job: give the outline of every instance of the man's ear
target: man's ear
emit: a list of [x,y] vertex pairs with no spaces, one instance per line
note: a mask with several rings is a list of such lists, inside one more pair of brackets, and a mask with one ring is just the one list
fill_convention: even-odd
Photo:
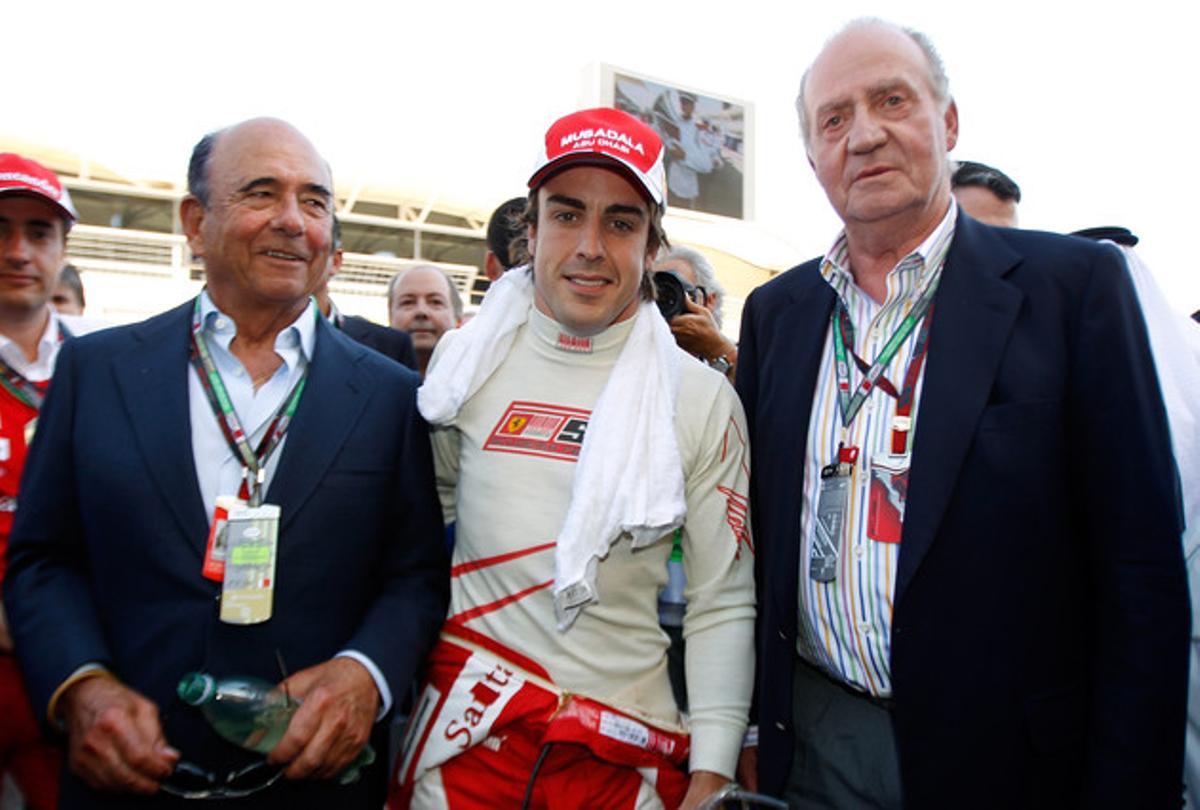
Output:
[[193,256],[197,258],[204,258],[203,241],[200,231],[206,213],[204,205],[194,195],[186,195],[180,203],[180,219],[187,242]]
[[536,225],[531,224],[527,226],[527,237],[526,250],[531,262],[535,254],[537,233],[536,229]]
[[946,151],[949,152],[953,150],[956,144],[958,135],[958,117],[956,103],[952,100],[948,104],[944,117],[944,122],[946,129]]
[[484,269],[486,277],[491,281],[495,281],[503,274],[505,269],[494,252],[489,249],[485,255],[485,265]]

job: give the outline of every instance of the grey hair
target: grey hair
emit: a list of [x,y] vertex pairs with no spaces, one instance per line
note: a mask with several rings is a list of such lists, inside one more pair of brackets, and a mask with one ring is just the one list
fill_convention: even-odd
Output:
[[400,279],[412,270],[420,268],[427,268],[435,270],[444,277],[448,286],[451,305],[456,321],[461,321],[464,311],[464,303],[460,292],[453,278],[441,268],[431,264],[417,264],[402,269],[393,275],[388,284],[387,298],[389,311],[393,308],[396,291]]
[[715,271],[708,259],[699,251],[685,246],[674,246],[664,255],[658,257],[656,264],[673,259],[682,260],[692,267],[696,277],[697,285],[705,288],[706,292],[716,295],[713,316],[718,328],[722,327],[723,317],[722,313],[726,290],[716,277]]
[[[828,40],[822,49],[822,53],[834,39],[850,31],[877,26],[893,29],[904,33],[918,46],[924,55],[929,69],[929,84],[935,100],[943,110],[948,106],[951,100],[948,77],[940,55],[928,36],[918,30],[897,25],[877,17],[861,17],[848,23]],[[796,104],[801,134],[807,151],[811,146],[811,123],[808,118],[805,93],[806,85],[816,60],[814,59],[802,76]]]
[[209,176],[209,163],[218,138],[225,133],[226,128],[207,133],[194,147],[189,163],[187,179],[189,193],[198,200],[205,209],[209,208],[210,197]]

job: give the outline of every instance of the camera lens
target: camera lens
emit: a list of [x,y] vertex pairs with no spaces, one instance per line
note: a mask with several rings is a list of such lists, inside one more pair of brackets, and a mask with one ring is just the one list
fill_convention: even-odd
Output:
[[685,281],[672,271],[662,270],[653,274],[653,279],[656,291],[656,302],[665,319],[669,321],[686,311],[685,299],[688,295],[688,286]]

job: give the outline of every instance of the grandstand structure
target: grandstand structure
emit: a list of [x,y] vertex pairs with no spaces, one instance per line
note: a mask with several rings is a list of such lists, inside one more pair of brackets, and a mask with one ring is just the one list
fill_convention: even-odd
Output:
[[[179,204],[187,189],[173,181],[125,178],[89,159],[0,137],[0,151],[15,151],[35,159],[57,172],[71,195],[81,218],[68,237],[68,260],[80,270],[86,291],[89,316],[115,323],[133,322],[162,311],[196,295],[204,283],[204,265],[190,254],[179,219]],[[340,311],[387,323],[386,293],[389,281],[397,271],[415,264],[432,264],[445,270],[457,284],[469,309],[477,306],[488,286],[483,271],[486,223],[491,211],[459,210],[439,201],[415,201],[399,190],[360,185],[335,188],[337,214],[342,223],[345,258],[341,271],[330,283],[330,292]],[[742,302],[749,291],[783,268],[761,268],[729,252],[686,239],[709,257],[728,293],[725,306],[725,331],[736,339]],[[685,222],[682,231],[696,232],[696,222]],[[672,216],[666,219],[667,233],[672,233]]]

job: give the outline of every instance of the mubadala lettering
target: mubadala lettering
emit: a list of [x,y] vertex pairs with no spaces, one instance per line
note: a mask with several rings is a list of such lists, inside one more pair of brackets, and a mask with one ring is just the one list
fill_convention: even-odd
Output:
[[596,139],[609,142],[609,145],[618,145],[645,155],[644,147],[641,142],[634,142],[627,133],[621,132],[611,128],[605,129],[598,129],[586,128],[565,135],[561,137],[560,147],[566,147],[581,141],[592,141]]

